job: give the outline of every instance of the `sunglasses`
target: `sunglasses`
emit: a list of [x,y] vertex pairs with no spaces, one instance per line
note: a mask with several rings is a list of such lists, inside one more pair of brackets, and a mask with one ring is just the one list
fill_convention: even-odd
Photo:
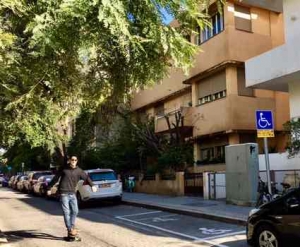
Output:
[[71,159],[71,161],[77,161],[77,159]]

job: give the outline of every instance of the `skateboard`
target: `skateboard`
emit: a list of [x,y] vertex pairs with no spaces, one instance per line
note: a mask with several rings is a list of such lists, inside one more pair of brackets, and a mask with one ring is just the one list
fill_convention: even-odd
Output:
[[74,242],[75,241],[80,242],[81,240],[82,239],[78,236],[70,237],[72,236],[66,236],[68,237],[64,237],[64,240],[68,242]]

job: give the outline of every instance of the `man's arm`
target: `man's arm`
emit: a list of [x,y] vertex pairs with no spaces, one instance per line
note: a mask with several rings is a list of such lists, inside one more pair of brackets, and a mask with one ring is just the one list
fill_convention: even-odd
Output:
[[54,177],[49,184],[47,188],[47,190],[50,190],[51,188],[52,187],[57,183],[59,179],[62,175],[62,169],[60,169]]
[[83,180],[88,182],[91,187],[95,186],[94,185],[93,181],[92,181],[88,175],[81,169],[80,178],[83,179]]

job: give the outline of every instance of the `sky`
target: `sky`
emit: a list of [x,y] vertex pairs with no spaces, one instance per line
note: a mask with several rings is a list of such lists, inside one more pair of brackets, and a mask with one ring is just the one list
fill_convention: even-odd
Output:
[[162,9],[162,13],[165,15],[164,22],[165,24],[169,24],[173,19],[173,17],[167,13],[165,9]]

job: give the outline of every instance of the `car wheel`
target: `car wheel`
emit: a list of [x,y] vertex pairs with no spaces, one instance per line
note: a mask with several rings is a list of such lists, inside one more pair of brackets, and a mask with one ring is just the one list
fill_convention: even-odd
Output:
[[267,225],[263,225],[259,227],[256,233],[255,240],[255,246],[260,247],[280,247],[280,245],[278,235],[276,231],[271,227]]
[[82,209],[84,205],[82,204],[84,204],[82,200],[81,196],[79,192],[78,191],[76,195],[77,197],[78,208]]

